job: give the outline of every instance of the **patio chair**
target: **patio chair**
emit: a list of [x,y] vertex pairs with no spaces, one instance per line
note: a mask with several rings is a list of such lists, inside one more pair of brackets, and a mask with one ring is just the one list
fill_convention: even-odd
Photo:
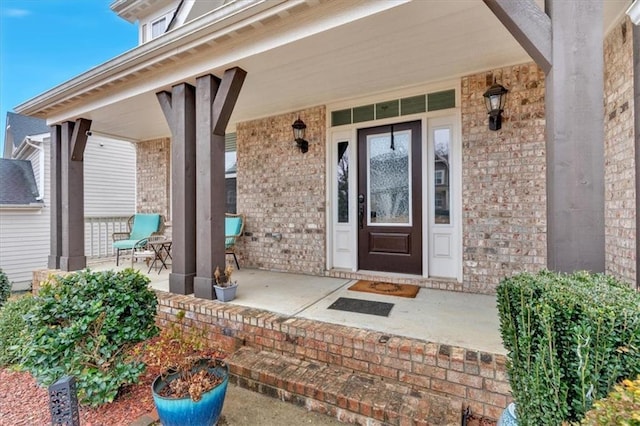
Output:
[[238,238],[242,235],[244,226],[244,215],[240,214],[225,213],[225,255],[233,255],[237,269],[240,269],[235,250],[235,245]]
[[113,246],[116,250],[116,265],[119,266],[119,254],[121,250],[132,250],[132,264],[135,257],[134,253],[136,249],[144,249],[147,244],[147,239],[152,235],[161,231],[162,223],[162,216],[158,214],[136,214],[128,220],[129,232],[118,232],[112,234],[113,242]]

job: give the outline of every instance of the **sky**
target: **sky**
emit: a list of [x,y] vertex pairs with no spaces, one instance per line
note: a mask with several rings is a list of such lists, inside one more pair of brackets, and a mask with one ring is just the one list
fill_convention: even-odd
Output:
[[59,85],[88,70],[136,46],[138,39],[136,24],[129,23],[110,10],[109,6],[114,0],[0,0],[0,157],[3,151],[6,115],[16,106]]

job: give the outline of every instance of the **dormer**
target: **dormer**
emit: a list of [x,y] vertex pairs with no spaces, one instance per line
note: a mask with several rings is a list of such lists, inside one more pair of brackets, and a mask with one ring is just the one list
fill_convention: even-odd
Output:
[[139,30],[139,44],[145,43],[160,36],[170,30],[185,24],[228,3],[234,2],[237,0],[115,0],[109,8],[130,23],[138,22]]

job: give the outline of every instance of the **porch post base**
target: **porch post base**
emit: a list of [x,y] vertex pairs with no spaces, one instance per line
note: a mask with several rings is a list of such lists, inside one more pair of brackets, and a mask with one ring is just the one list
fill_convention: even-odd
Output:
[[202,277],[194,277],[194,296],[198,298],[206,299],[211,300],[215,299],[215,292],[213,286],[215,282],[214,278]]
[[193,293],[194,281],[195,273],[185,274],[174,273],[170,273],[169,278],[169,291],[172,293],[185,295]]
[[48,258],[48,269],[60,269],[60,256],[50,255]]
[[86,256],[71,256],[69,257],[61,256],[59,261],[60,263],[60,269],[64,271],[75,271],[83,269],[86,267]]

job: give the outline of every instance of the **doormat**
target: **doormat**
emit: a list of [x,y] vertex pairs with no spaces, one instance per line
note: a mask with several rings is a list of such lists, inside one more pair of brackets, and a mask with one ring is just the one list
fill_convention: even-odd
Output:
[[376,281],[358,280],[355,284],[348,288],[348,290],[365,292],[386,295],[410,298],[415,298],[419,291],[420,287],[414,285],[402,284],[398,284]]
[[391,303],[372,301],[340,297],[332,304],[327,308],[330,309],[337,310],[360,313],[381,316],[388,317],[390,312],[394,305]]

